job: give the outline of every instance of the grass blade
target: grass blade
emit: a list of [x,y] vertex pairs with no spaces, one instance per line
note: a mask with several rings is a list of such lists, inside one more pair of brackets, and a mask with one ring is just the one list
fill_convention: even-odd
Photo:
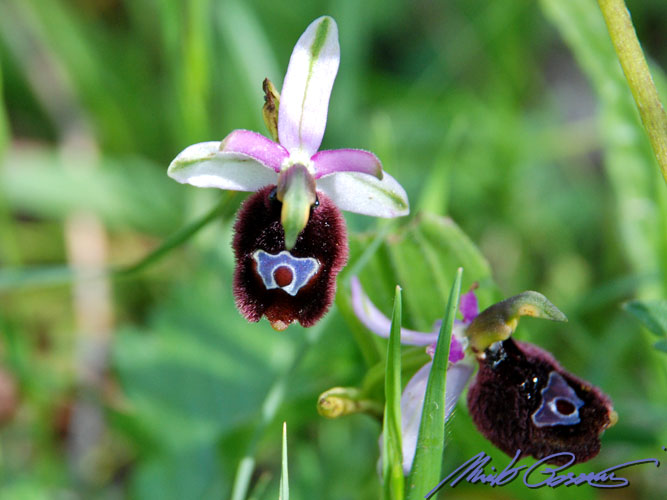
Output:
[[396,286],[391,328],[388,346],[385,379],[385,407],[383,423],[383,498],[387,500],[402,500],[404,492],[404,479],[402,465],[401,421],[401,350],[400,341],[402,317],[402,298],[400,286]]
[[289,492],[288,469],[287,448],[286,425],[286,421],[283,424],[282,457],[282,469],[280,483],[280,487],[279,500],[289,500]]
[[218,218],[227,208],[234,195],[233,191],[224,195],[221,201],[208,212],[200,218],[185,226],[165,240],[160,246],[145,257],[131,265],[117,268],[112,272],[117,276],[125,276],[133,274],[143,270],[162,258],[175,248],[187,241],[207,225]]
[[408,499],[421,499],[439,483],[444,445],[444,439],[446,371],[448,362],[451,334],[459,300],[463,269],[459,268],[451,289],[445,316],[442,323],[433,360],[433,365],[427,385],[414,463],[408,479]]
[[[179,230],[168,238],[157,248],[134,264],[114,268],[106,270],[114,277],[128,277],[144,270],[161,259],[174,249],[187,241],[208,224],[218,218],[228,207],[233,194],[228,194],[208,212],[196,220]],[[77,275],[75,270],[67,266],[46,266],[42,267],[10,268],[0,270],[0,291],[6,291],[21,288],[54,286],[67,284],[73,281]],[[94,279],[104,276],[105,272],[100,272],[99,275],[88,276],[89,279]]]

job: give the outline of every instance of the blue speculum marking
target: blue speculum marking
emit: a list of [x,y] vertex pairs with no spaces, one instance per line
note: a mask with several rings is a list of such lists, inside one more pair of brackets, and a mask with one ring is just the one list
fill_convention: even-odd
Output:
[[576,394],[574,390],[570,387],[562,376],[553,370],[549,376],[547,386],[541,391],[542,399],[541,404],[537,411],[532,415],[532,420],[535,425],[539,427],[562,425],[572,425],[580,423],[580,419],[578,410],[585,404]]
[[[290,252],[284,250],[275,255],[266,252],[262,250],[258,250],[253,253],[253,258],[257,264],[257,273],[267,289],[273,289],[280,288],[290,295],[295,296],[302,287],[306,285],[319,269],[320,265],[319,261],[313,257],[300,258],[292,256]],[[279,272],[283,271],[282,276],[278,281],[282,280],[284,284],[279,284],[276,279],[277,270]],[[285,268],[290,272],[285,272]]]

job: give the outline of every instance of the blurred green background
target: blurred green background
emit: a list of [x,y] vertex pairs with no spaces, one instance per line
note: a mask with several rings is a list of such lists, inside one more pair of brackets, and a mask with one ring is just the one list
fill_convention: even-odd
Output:
[[[237,472],[248,474],[251,498],[277,498],[282,422],[287,420],[291,491],[294,498],[376,499],[379,422],[364,414],[328,421],[316,414],[317,395],[333,386],[360,386],[368,369],[382,360],[384,345],[368,335],[349,313],[347,277],[356,270],[379,307],[389,315],[395,282],[404,286],[406,326],[427,329],[438,316],[456,266],[470,263],[478,245],[480,266],[464,275],[464,287],[481,278],[480,305],[532,288],[546,294],[571,320],[566,326],[524,319],[516,335],[551,350],[566,368],[599,386],[613,398],[620,422],[605,433],[599,458],[574,470],[595,471],[630,460],[667,457],[667,354],[654,350],[655,337],[621,307],[629,299],[664,299],[667,295],[667,193],[594,0],[418,0],[274,2],[263,0],[0,0],[0,499],[140,498],[147,499],[230,498]],[[335,17],[339,27],[342,61],[332,96],[323,148],[356,147],[374,151],[410,194],[411,218],[389,222],[346,214],[351,238],[351,262],[340,280],[337,307],[309,332],[294,325],[279,335],[266,322],[247,324],[233,307],[231,234],[234,212],[245,195],[181,186],[165,176],[170,159],[190,143],[221,139],[235,127],[265,132],[261,116],[263,78],[269,76],[280,88],[292,47],[309,22],[323,13]],[[501,489],[467,484],[444,492],[442,498],[658,498],[667,493],[665,469],[642,466],[626,471],[632,487],[608,493],[589,488],[528,491],[518,481]],[[667,92],[667,3],[661,0],[627,2],[664,102]],[[509,460],[478,434],[462,404],[447,431],[444,472],[484,449],[502,467]],[[181,245],[186,230],[219,203],[212,221]],[[450,216],[470,240],[448,225],[438,216]],[[167,241],[166,252],[141,261]]]

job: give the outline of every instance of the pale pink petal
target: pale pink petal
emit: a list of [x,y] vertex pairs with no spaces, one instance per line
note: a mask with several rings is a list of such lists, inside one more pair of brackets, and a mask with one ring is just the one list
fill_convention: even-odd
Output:
[[318,179],[321,177],[339,172],[358,172],[366,174],[382,179],[383,172],[381,163],[377,156],[370,152],[356,149],[339,149],[337,150],[324,150],[317,153],[311,158],[315,167],[315,178]]
[[[359,280],[355,275],[351,279],[351,297],[353,309],[356,315],[360,320],[369,330],[378,335],[385,338],[389,337],[391,322],[370,300],[363,290]],[[437,340],[438,333],[425,333],[401,328],[401,344],[410,345],[428,345]]]
[[330,95],[339,65],[340,54],[337,25],[331,17],[323,16],[312,22],[298,40],[291,56],[281,93],[278,120],[278,132],[280,143],[291,153],[298,150],[306,153],[309,158],[319,149],[325,129]]
[[273,141],[258,133],[251,131],[239,129],[232,132],[222,141],[220,148],[221,152],[242,154],[250,157],[271,168],[278,173],[283,162],[289,155],[285,148]]

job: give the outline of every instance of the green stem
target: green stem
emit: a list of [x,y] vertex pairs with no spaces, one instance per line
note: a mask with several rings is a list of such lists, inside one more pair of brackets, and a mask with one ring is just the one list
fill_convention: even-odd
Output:
[[[137,262],[126,266],[110,267],[106,269],[100,270],[98,274],[89,277],[89,279],[99,278],[107,274],[115,278],[125,278],[130,277],[144,270],[163,258],[174,249],[187,241],[203,228],[226,212],[234,195],[233,193],[228,193],[211,210],[195,221],[180,229],[169,237],[157,248]],[[9,268],[0,270],[0,291],[12,290],[18,288],[63,285],[71,283],[77,276],[75,270],[67,266],[57,266],[53,267],[43,266],[45,267]],[[0,203],[0,216],[2,207]]]
[[186,242],[203,228],[211,222],[217,219],[227,208],[234,195],[233,191],[224,195],[219,203],[203,216],[190,224],[182,228],[168,238],[156,249],[137,262],[131,265],[118,267],[112,270],[112,274],[116,277],[123,277],[135,274],[143,270],[161,259],[172,250]]
[[640,115],[664,178],[667,183],[667,117],[645,59],[624,0],[597,0],[608,28],[611,39],[632,93]]

